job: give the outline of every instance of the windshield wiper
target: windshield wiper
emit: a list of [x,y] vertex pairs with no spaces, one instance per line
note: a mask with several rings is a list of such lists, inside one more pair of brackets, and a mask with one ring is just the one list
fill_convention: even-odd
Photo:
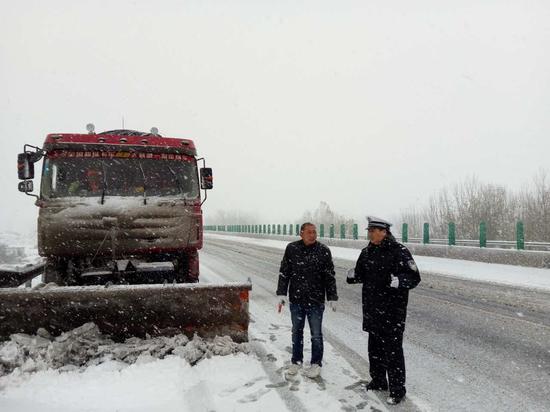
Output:
[[103,161],[101,162],[102,168],[102,173],[103,177],[102,181],[103,183],[101,200],[101,204],[104,204],[105,195],[106,191],[107,183],[106,178],[106,174],[105,165]]
[[181,194],[184,195],[184,192],[183,187],[177,175],[174,171],[170,166],[168,163],[167,165],[166,165],[169,170],[174,177],[175,179]]
[[138,160],[139,167],[141,171],[143,178],[143,199],[144,203],[142,204],[146,205],[147,204],[146,189],[146,185],[145,180],[146,180],[144,171],[142,166],[141,161]]

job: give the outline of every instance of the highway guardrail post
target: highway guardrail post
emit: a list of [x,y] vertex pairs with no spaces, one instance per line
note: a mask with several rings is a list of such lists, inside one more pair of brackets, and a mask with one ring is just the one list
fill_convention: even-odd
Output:
[[484,222],[480,222],[479,227],[479,244],[480,248],[483,248],[487,246],[487,230],[486,223]]
[[423,228],[423,242],[424,244],[428,244],[430,243],[429,228],[429,223],[424,223]]
[[448,225],[448,244],[449,246],[453,246],[456,245],[456,224],[453,222],[449,222]]
[[523,250],[526,248],[525,247],[524,226],[522,221],[518,221],[516,224],[516,245],[518,250]]

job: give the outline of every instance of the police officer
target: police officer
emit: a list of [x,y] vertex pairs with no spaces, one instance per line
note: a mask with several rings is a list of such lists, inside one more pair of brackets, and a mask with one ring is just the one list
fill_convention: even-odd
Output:
[[420,281],[420,274],[409,250],[403,245],[397,242],[390,230],[391,223],[379,218],[368,217],[368,246],[361,251],[354,270],[349,270],[347,283],[362,283],[363,330],[369,333],[368,348],[371,380],[366,390],[389,390],[388,404],[398,404],[404,397],[406,392],[405,383],[405,364],[402,344],[405,324],[409,290],[417,286]]

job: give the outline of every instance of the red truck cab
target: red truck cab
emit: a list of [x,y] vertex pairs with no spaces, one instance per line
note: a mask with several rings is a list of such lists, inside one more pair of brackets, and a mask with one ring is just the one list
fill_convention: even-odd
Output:
[[40,255],[48,259],[44,281],[67,285],[126,283],[198,282],[199,277],[199,262],[198,251],[202,246],[202,207],[201,189],[212,189],[212,174],[210,168],[198,168],[197,153],[193,140],[160,136],[155,129],[148,133],[126,130],[116,130],[95,134],[93,130],[87,134],[49,133],[41,149],[27,145],[18,158],[19,190],[28,194],[33,190],[34,163],[43,157],[40,193],[36,201],[39,207],[38,228],[38,246]]

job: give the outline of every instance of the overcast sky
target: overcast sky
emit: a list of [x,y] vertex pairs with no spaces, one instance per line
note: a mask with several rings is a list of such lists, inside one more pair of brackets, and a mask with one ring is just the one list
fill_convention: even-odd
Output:
[[17,192],[16,157],[25,142],[39,146],[48,132],[85,132],[85,124],[92,121],[98,131],[120,128],[124,116],[126,128],[148,130],[155,125],[164,136],[194,138],[199,152],[213,169],[215,186],[205,205],[206,217],[223,209],[253,211],[267,223],[291,222],[323,200],[338,212],[362,219],[367,214],[394,216],[403,208],[424,204],[435,191],[471,176],[518,190],[542,167],[550,168],[550,5],[548,1],[461,0],[298,1],[28,1],[0,0],[0,184],[2,188],[0,230],[34,227],[37,212],[32,199]]

